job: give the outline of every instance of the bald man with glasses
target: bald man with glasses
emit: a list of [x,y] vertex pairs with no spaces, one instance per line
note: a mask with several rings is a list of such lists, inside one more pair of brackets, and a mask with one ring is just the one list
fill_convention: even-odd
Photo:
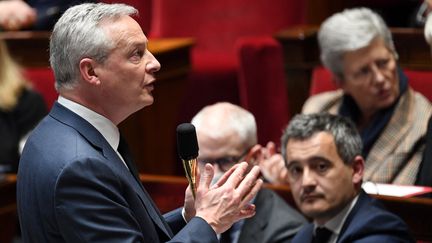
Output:
[[[248,162],[251,167],[255,164],[262,152],[262,147],[257,144],[257,129],[254,117],[250,112],[238,106],[226,102],[223,102],[204,107],[192,120],[192,123],[196,128],[199,147],[199,155],[198,160],[200,170],[207,163],[213,164],[215,170],[214,183],[228,170],[237,163],[244,161]],[[254,203],[256,206],[256,215],[251,218],[237,222],[225,233],[219,236],[220,242],[231,242],[235,243],[248,242],[260,242],[264,243],[277,242],[290,242],[293,237],[306,221],[304,217],[298,212],[285,203],[285,201],[272,191],[267,189],[261,189],[254,199]]]

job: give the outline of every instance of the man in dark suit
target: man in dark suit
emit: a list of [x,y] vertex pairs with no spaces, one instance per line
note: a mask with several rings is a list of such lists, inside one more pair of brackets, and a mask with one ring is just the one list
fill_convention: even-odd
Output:
[[[196,129],[199,146],[199,166],[202,167],[207,163],[213,163],[215,170],[215,175],[214,182],[233,166],[241,161],[247,161],[251,168],[261,155],[262,147],[257,144],[257,129],[254,116],[248,111],[240,107],[227,102],[221,102],[212,105],[206,106],[193,117],[192,122]],[[241,243],[258,242],[262,243],[281,242],[289,242],[306,221],[306,220],[301,214],[291,207],[273,191],[266,189],[261,189],[253,201],[256,207],[256,216],[237,222],[226,232],[220,236],[221,240],[230,239],[224,242]]]
[[288,171],[288,179],[296,204],[305,215],[313,219],[313,223],[306,225],[295,237],[292,241],[301,243],[316,242],[414,242],[405,223],[395,215],[384,210],[379,202],[369,197],[361,188],[362,179],[364,168],[364,160],[361,156],[362,142],[354,124],[345,118],[323,113],[307,115],[298,115],[293,118],[282,136],[282,152]]
[[160,68],[160,64],[147,49],[147,39],[137,22],[131,17],[138,13],[133,7],[121,4],[88,4],[77,5],[67,10],[55,25],[50,42],[50,61],[56,77],[56,86],[60,96],[48,116],[38,125],[30,136],[22,154],[17,181],[17,203],[23,242],[217,242],[217,234],[225,231],[237,220],[253,216],[256,208],[250,202],[262,185],[258,166],[247,172],[247,164],[243,163],[227,172],[216,185],[210,186],[214,172],[211,164],[207,164],[197,179],[196,198],[192,200],[191,192],[187,189],[184,214],[171,214],[166,219],[162,216],[140,182],[135,166],[131,160],[126,145],[120,136],[117,125],[133,113],[153,103],[154,75]]

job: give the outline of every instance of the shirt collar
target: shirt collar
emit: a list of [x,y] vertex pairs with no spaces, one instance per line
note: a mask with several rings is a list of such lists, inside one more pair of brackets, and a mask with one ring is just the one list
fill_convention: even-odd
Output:
[[332,231],[332,232],[336,237],[337,238],[340,233],[341,230],[346,219],[357,201],[359,196],[358,195],[346,206],[334,217],[325,223],[324,225],[320,226],[315,223],[314,224],[314,232],[317,227],[324,227]]
[[84,106],[66,98],[59,95],[58,102],[59,103],[87,121],[98,130],[107,141],[112,148],[116,151],[118,147],[119,143],[120,137],[119,129],[107,118]]

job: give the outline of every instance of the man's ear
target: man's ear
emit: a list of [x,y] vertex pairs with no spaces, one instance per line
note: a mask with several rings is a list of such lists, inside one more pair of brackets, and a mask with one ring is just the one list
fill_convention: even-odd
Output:
[[250,164],[253,165],[255,165],[262,153],[262,149],[261,145],[257,144],[256,144],[249,150],[244,159],[246,161]]
[[79,66],[80,72],[82,79],[86,82],[91,85],[100,85],[100,81],[95,71],[95,67],[96,63],[93,59],[89,58],[84,58],[80,61]]
[[359,156],[356,156],[352,164],[353,174],[352,180],[354,185],[358,185],[362,183],[363,176],[364,172],[364,161],[363,157],[358,155]]

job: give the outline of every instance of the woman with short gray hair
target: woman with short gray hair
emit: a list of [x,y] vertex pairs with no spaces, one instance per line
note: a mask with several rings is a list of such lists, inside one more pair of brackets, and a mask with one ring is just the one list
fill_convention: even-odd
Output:
[[426,132],[428,120],[432,112],[432,107],[429,101],[419,93],[414,91],[409,87],[407,78],[397,63],[397,55],[390,31],[383,20],[379,15],[367,8],[354,8],[337,13],[325,20],[321,25],[318,36],[322,63],[331,71],[334,80],[339,89],[335,91],[326,92],[310,97],[306,102],[303,108],[303,113],[327,112],[351,118],[359,130],[363,144],[362,154],[366,159],[364,180],[382,183],[414,184],[422,157],[422,153],[425,145],[422,139]]

